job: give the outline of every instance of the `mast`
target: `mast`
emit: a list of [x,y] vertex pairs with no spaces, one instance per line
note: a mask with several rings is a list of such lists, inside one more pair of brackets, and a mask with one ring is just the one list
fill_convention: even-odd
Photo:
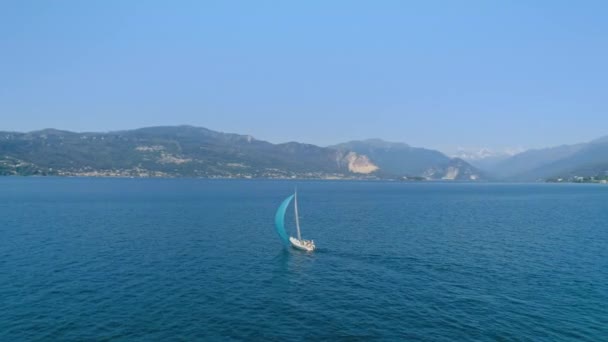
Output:
[[299,221],[298,211],[297,194],[297,188],[295,189],[294,198],[295,199],[294,204],[295,216],[297,231],[297,236],[298,240],[301,240],[301,235]]

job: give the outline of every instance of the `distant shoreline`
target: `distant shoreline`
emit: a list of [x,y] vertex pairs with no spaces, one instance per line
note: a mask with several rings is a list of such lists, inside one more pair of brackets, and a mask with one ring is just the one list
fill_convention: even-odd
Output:
[[[494,182],[477,180],[476,181],[458,180],[440,180],[436,179],[420,180],[411,180],[391,178],[346,178],[298,178],[300,177],[293,178],[247,177],[200,177],[178,176],[153,176],[149,177],[127,176],[99,176],[77,175],[0,175],[0,178],[76,178],[99,179],[189,179],[212,180],[273,180],[288,181],[292,180],[297,181],[359,181],[382,182],[416,183],[494,183]],[[508,182],[496,182],[497,183],[510,183]]]
[[230,181],[319,181],[360,182],[375,182],[398,183],[405,183],[462,184],[586,184],[607,185],[607,184],[596,182],[571,182],[531,181],[494,181],[480,180],[476,181],[458,180],[438,180],[434,179],[426,180],[405,180],[385,178],[275,178],[253,177],[249,178],[243,177],[186,177],[188,176],[176,177],[159,176],[149,177],[121,176],[102,176],[62,175],[0,175],[0,179],[13,178],[37,178],[41,179],[46,178],[50,179],[54,178],[59,179],[127,179],[150,180],[154,179],[159,180],[207,180]]

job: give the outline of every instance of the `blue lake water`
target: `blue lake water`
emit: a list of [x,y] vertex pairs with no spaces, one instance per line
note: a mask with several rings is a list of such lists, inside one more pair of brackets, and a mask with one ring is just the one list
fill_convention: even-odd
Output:
[[[553,184],[474,184],[430,183],[242,181],[143,179],[0,178],[0,341],[109,340],[141,341],[202,340],[529,340],[533,341],[608,340],[608,186]],[[315,240],[318,250],[312,254],[283,249],[273,227],[275,209],[298,185],[303,237]],[[293,216],[286,217],[293,230]]]

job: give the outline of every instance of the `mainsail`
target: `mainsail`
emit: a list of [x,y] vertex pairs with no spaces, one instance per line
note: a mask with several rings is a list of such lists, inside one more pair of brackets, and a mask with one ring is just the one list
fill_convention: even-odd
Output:
[[286,210],[290,203],[294,196],[295,195],[291,195],[284,200],[279,207],[275,215],[275,227],[277,232],[284,244],[289,245],[289,238],[286,232],[285,227],[285,219],[284,221]]

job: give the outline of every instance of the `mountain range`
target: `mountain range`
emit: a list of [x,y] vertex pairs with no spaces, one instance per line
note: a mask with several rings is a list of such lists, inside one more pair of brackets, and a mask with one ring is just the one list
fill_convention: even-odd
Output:
[[325,147],[295,142],[276,144],[256,139],[251,136],[219,132],[200,127],[186,126],[164,126],[103,133],[80,133],[51,129],[25,133],[13,132],[0,132],[0,175],[116,176],[133,177],[263,178],[356,179],[441,180],[476,181],[542,181],[554,179],[608,175],[608,136],[585,143],[524,151],[520,153],[496,153],[485,149],[469,154],[463,152],[451,157],[435,150],[375,139],[352,141]]
[[486,170],[499,179],[510,181],[539,181],[554,178],[561,178],[568,179],[574,177],[601,176],[607,175],[608,169],[608,136],[590,142],[570,145],[565,145],[542,149],[532,149],[515,155],[499,162]]
[[496,164],[526,150],[522,148],[511,148],[499,150],[487,148],[479,148],[469,149],[458,147],[455,152],[450,154],[451,157],[463,159],[475,167],[482,170],[488,170],[493,168]]
[[245,135],[216,132],[205,128],[188,126],[168,126],[102,133],[79,133],[50,129],[26,133],[10,132],[0,132],[0,174],[7,175],[119,176],[138,177],[271,178],[340,178],[477,180],[483,178],[481,172],[463,160],[451,158],[437,151],[413,147],[399,143],[391,143],[378,140],[355,141],[328,147],[293,142],[274,144]]

